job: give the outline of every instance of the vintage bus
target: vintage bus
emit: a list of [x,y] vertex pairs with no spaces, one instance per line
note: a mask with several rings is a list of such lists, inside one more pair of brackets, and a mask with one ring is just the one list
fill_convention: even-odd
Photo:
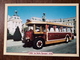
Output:
[[22,42],[26,44],[24,45],[32,45],[33,47],[33,48],[37,49],[41,49],[44,45],[49,44],[63,42],[67,42],[67,44],[70,40],[74,39],[74,37],[72,33],[71,34],[72,28],[72,26],[65,25],[56,23],[48,22],[42,22],[38,21],[40,22],[35,21],[37,22],[31,21],[29,21],[25,24],[28,26],[28,30],[25,32],[24,37]]

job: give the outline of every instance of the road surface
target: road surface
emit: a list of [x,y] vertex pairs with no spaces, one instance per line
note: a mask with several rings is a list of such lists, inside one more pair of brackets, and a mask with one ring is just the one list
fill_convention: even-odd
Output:
[[15,53],[13,52],[18,53],[22,53],[35,52],[50,52],[57,53],[61,53],[66,54],[64,53],[72,54],[76,54],[76,37],[73,41],[72,39],[71,42],[67,43],[64,42],[55,44],[47,45],[42,48],[43,49],[40,49],[36,50],[38,49],[33,49],[33,47],[23,47],[24,44],[20,41],[21,42],[8,41],[7,44],[7,49],[6,47],[7,50],[5,51],[10,52],[11,52]]

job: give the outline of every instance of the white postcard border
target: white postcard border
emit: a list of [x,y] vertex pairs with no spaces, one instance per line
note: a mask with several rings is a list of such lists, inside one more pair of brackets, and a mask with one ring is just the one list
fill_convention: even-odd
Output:
[[[79,57],[79,22],[78,24],[79,20],[79,4],[77,3],[56,3],[52,4],[44,3],[37,3],[39,4],[35,3],[7,3],[9,4],[5,4],[5,16],[4,29],[4,49],[3,54],[6,55],[15,55],[28,56],[59,56],[72,57]],[[77,49],[77,54],[60,54],[46,55],[31,55],[27,53],[12,53],[6,52],[6,47],[7,43],[6,45],[7,37],[6,38],[7,34],[7,16],[8,12],[7,14],[8,6],[76,6],[76,19],[77,23],[76,21],[77,33],[77,41],[76,39],[77,45],[76,43]]]

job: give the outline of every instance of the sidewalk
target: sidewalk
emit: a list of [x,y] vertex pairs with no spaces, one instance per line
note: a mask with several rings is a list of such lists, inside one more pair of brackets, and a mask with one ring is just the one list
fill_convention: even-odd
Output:
[[21,45],[25,44],[21,42],[23,41],[14,41],[12,38],[11,40],[7,40],[7,42],[6,46],[8,47],[20,45]]

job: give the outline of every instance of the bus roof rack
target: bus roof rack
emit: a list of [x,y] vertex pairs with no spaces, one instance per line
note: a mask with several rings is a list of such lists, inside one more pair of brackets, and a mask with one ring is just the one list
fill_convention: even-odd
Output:
[[47,22],[38,21],[40,22],[37,21],[33,22],[35,21],[31,21],[26,23],[27,25],[32,24],[44,24],[51,25],[60,26],[72,28],[72,26],[68,25],[61,24],[57,23]]

